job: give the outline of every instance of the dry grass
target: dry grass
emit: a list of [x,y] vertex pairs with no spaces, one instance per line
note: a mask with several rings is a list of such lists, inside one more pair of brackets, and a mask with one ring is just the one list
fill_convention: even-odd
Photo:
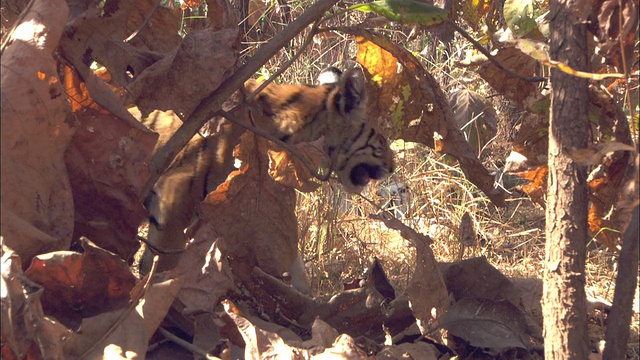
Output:
[[[419,145],[400,143],[397,148],[398,169],[392,180],[406,185],[409,204],[401,221],[419,231],[428,234],[435,240],[432,248],[438,260],[444,262],[455,261],[459,256],[458,228],[462,214],[469,212],[478,235],[479,245],[465,251],[464,258],[483,255],[506,276],[514,278],[541,278],[543,271],[545,213],[524,195],[513,188],[505,208],[497,208],[465,178],[456,162]],[[387,229],[381,222],[368,219],[368,214],[378,211],[362,199],[345,194],[337,183],[325,183],[316,193],[298,195],[298,215],[300,227],[300,246],[315,293],[320,296],[333,294],[343,289],[343,285],[361,276],[375,257],[380,260],[393,286],[400,292],[406,288],[414,268],[415,251],[396,231]],[[430,42],[430,35],[421,32],[408,43],[409,29],[393,24],[379,30],[417,55],[430,44],[432,51],[417,56],[439,81],[446,93],[455,88],[467,87],[484,94],[493,92],[484,82],[468,71],[453,66],[453,61],[462,58],[469,45],[456,39],[449,53],[443,51],[443,47]],[[279,81],[312,83],[316,73],[325,66],[345,63],[355,57],[354,42],[339,35],[314,41],[301,57],[284,73]],[[591,242],[588,253],[586,290],[589,297],[611,304],[616,274],[617,255]],[[488,169],[496,170],[511,151],[510,145],[519,127],[518,113],[495,97],[494,100],[500,119],[497,136],[483,152],[481,157]],[[638,346],[639,314],[637,296],[627,359],[639,359]],[[295,51],[295,46],[264,66],[271,74],[286,62]],[[386,183],[370,187],[363,195],[381,205],[389,200],[377,196],[376,192],[391,185]],[[606,328],[601,319],[594,315],[591,326],[592,339],[602,339]],[[332,18],[332,25],[353,25],[363,19],[350,14]],[[257,43],[247,43],[247,54]],[[301,36],[294,42],[299,45],[305,39]],[[294,8],[293,13],[302,11]]]

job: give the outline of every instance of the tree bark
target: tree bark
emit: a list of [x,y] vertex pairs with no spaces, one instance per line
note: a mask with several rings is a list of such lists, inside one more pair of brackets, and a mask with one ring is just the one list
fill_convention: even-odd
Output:
[[[568,155],[569,150],[587,148],[589,135],[588,108],[588,81],[564,73],[554,68],[550,77],[552,91],[549,142],[549,171],[546,218],[546,250],[543,300],[545,351],[545,359],[587,359],[589,355],[586,310],[585,275],[586,245],[588,238],[587,216],[588,212],[588,198],[586,179],[586,168],[575,163]],[[551,32],[550,57],[578,70],[587,71],[588,59],[586,27],[578,22],[578,14],[573,11],[589,6],[586,0],[557,0],[550,2],[550,26]]]
[[626,352],[630,329],[630,324],[633,313],[633,303],[637,282],[638,270],[639,224],[639,208],[637,205],[632,212],[632,219],[624,235],[622,247],[618,263],[618,272],[615,289],[612,309],[608,319],[608,324],[605,337],[606,345],[603,355],[603,360],[607,360],[624,359]]

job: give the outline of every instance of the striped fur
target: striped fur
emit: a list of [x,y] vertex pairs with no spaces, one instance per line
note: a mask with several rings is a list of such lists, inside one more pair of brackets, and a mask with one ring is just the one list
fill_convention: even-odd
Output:
[[[316,86],[283,84],[271,84],[248,102],[252,120],[257,127],[291,144],[314,141],[324,136],[324,150],[330,158],[339,180],[348,192],[361,192],[371,179],[383,179],[393,171],[393,155],[386,138],[376,130],[368,120],[365,105],[365,84],[363,74],[358,70],[351,70],[343,73],[333,67],[323,73],[326,80]],[[236,144],[242,131],[239,126],[220,125],[217,132],[205,138],[197,134],[175,159],[168,170],[159,180],[145,203],[150,213],[149,242],[164,250],[183,248],[187,240],[184,230],[194,218],[197,204],[220,184],[233,169],[232,149]],[[156,150],[163,145],[182,123],[173,112],[153,112],[143,123],[161,135]],[[162,255],[158,270],[167,270],[177,265],[177,255]],[[244,91],[245,95],[251,94],[260,84],[250,79],[245,85]],[[141,272],[148,271],[151,261],[151,253],[147,252],[142,261]]]

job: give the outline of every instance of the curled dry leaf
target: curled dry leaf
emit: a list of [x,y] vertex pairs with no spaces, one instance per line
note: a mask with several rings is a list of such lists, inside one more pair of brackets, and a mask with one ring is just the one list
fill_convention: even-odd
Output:
[[31,266],[24,272],[31,280],[39,284],[45,289],[41,300],[44,311],[58,320],[69,328],[76,328],[83,318],[95,316],[101,313],[119,308],[128,303],[130,299],[129,294],[135,283],[135,278],[124,261],[114,254],[93,245],[86,240],[80,239],[85,253],[79,253],[68,251],[59,251],[37,256],[33,260]]
[[416,248],[416,267],[409,284],[406,293],[410,301],[410,305],[418,326],[422,334],[433,328],[439,324],[443,315],[449,311],[450,303],[449,295],[443,277],[432,250],[425,242],[413,244]]
[[[67,358],[76,358],[82,355],[86,358],[127,358],[142,357],[146,353],[149,340],[166,315],[174,299],[182,284],[180,279],[171,279],[151,285],[138,304],[131,304],[125,309],[121,309],[109,312],[93,317],[83,319],[80,327],[82,331],[73,333],[65,346]],[[132,295],[142,290],[145,283],[141,282],[132,290]]]
[[1,157],[0,161],[2,210],[1,229],[4,245],[15,251],[26,265],[36,254],[59,249],[67,249],[70,243],[73,229],[73,202],[68,174],[65,168],[63,157],[77,125],[72,114],[56,71],[56,65],[52,56],[58,45],[69,11],[65,1],[35,1],[13,33],[2,55],[1,85],[2,89],[1,126]]
[[228,259],[220,250],[218,235],[212,227],[204,225],[196,230],[193,238],[180,258],[178,266],[170,273],[185,282],[177,296],[180,303],[184,306],[183,313],[188,314],[209,311],[229,290],[234,288],[233,276],[230,269]]

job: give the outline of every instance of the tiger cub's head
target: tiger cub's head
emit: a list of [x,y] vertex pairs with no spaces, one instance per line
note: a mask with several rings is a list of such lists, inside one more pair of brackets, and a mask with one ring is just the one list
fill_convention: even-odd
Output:
[[[282,84],[271,84],[258,94],[251,103],[259,109],[257,116],[252,112],[256,125],[277,136],[282,140],[292,144],[317,140],[324,136],[324,150],[331,160],[335,172],[346,190],[350,192],[361,192],[371,179],[384,179],[394,170],[393,153],[386,138],[369,121],[366,106],[365,81],[364,76],[359,69],[352,69],[343,73],[332,66],[320,73],[318,86]],[[250,80],[245,85],[245,92],[250,93],[257,88],[259,84]]]

